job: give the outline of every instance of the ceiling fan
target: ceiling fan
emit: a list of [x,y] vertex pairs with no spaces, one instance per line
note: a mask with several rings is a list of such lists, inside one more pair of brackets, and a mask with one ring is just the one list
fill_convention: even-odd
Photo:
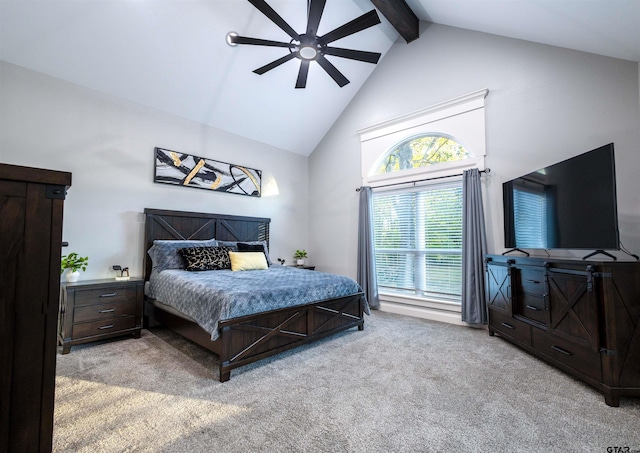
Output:
[[335,66],[326,59],[324,55],[329,55],[376,64],[380,57],[380,53],[347,49],[329,46],[330,43],[378,24],[380,20],[375,9],[321,36],[316,35],[325,5],[326,0],[307,0],[308,14],[307,26],[305,33],[299,34],[286,22],[263,0],[247,0],[292,38],[289,43],[239,36],[231,31],[227,36],[227,41],[230,45],[245,44],[288,48],[289,54],[253,71],[255,73],[261,75],[292,59],[297,58],[301,61],[295,88],[305,88],[310,64],[313,61],[317,62],[333,79],[341,88],[350,82]]

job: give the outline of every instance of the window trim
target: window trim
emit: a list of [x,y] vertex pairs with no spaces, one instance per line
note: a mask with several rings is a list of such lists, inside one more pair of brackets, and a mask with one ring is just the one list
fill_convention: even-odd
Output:
[[382,301],[392,302],[398,304],[408,305],[422,308],[433,309],[448,312],[461,313],[461,305],[459,302],[455,302],[434,298],[421,298],[411,295],[406,295],[400,296],[396,293],[387,291],[379,290],[379,296]]

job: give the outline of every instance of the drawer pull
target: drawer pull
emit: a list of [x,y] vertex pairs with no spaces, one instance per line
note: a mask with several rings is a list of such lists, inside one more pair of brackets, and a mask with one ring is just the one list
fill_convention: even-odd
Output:
[[99,313],[110,313],[115,312],[115,308],[110,308],[112,309],[107,309],[99,310]]
[[530,305],[526,305],[526,309],[527,308],[534,311],[540,311],[540,308]]
[[113,292],[115,293],[111,293],[105,294],[100,295],[101,298],[113,297],[117,295],[117,293]]
[[530,279],[525,280],[530,283],[537,284],[541,283],[541,282],[536,280]]
[[565,355],[572,355],[572,353],[564,349],[554,345],[551,346],[552,349]]
[[507,328],[511,329],[515,329],[515,327],[507,323],[503,322],[501,322],[501,325]]
[[115,326],[112,324],[110,325],[101,326],[100,325],[99,330],[103,330],[112,328]]

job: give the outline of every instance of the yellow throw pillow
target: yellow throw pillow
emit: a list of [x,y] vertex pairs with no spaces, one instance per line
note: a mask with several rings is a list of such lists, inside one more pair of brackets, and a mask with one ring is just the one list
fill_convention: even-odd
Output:
[[268,268],[268,266],[264,252],[234,252],[230,251],[229,256],[231,263],[231,267],[232,271],[259,270]]

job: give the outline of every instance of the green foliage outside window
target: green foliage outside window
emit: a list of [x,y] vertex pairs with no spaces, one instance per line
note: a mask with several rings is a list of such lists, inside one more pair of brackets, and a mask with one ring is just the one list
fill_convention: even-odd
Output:
[[374,174],[384,174],[408,169],[419,168],[439,163],[456,161],[471,157],[468,152],[462,145],[447,137],[431,135],[410,139],[402,143],[390,151],[376,170]]

